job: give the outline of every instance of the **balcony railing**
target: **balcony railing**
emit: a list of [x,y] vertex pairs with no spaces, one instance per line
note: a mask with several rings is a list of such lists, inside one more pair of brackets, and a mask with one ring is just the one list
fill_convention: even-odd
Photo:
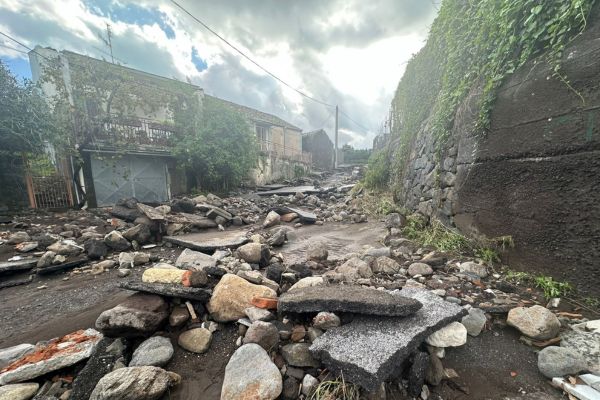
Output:
[[259,145],[260,151],[265,154],[268,154],[278,156],[295,161],[296,161],[311,165],[312,161],[312,154],[290,147],[269,141],[260,140]]
[[114,118],[98,120],[93,122],[90,130],[94,141],[105,142],[109,144],[149,145],[159,147],[168,147],[170,140],[176,131],[175,127],[144,118],[126,118],[114,117]]

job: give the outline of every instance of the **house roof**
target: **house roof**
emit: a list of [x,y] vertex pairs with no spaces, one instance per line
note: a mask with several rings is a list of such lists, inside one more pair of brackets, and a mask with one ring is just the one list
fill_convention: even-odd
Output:
[[226,100],[221,99],[217,97],[205,94],[205,98],[209,98],[219,102],[225,105],[234,109],[244,115],[248,118],[256,122],[279,126],[300,131],[302,131],[302,129],[272,114],[267,113],[257,110],[253,108],[234,103]]

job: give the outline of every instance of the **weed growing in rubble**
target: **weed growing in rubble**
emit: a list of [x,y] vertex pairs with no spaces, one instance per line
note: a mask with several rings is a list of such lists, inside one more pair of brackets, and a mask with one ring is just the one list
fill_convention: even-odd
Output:
[[480,258],[483,261],[488,264],[492,264],[495,262],[501,262],[500,257],[498,251],[494,249],[486,247],[483,247],[476,249],[474,253],[476,257]]
[[416,214],[407,217],[407,224],[403,229],[403,233],[406,238],[416,241],[426,246],[432,246],[441,251],[465,251],[470,250],[472,246],[467,238],[451,229],[446,227],[440,222],[434,219],[430,224],[421,216]]
[[342,377],[335,380],[326,380],[320,383],[310,398],[310,400],[359,400],[360,396],[359,387],[356,385],[345,381],[342,375]]
[[541,275],[534,275],[527,272],[508,270],[505,276],[508,281],[519,284],[529,284],[543,291],[545,298],[563,297],[573,292],[574,288],[570,283],[558,281],[549,276]]

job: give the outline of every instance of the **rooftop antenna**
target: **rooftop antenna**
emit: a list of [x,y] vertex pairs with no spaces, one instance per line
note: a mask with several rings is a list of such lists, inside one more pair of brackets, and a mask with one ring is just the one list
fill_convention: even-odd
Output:
[[99,35],[98,36],[109,49],[110,54],[111,58],[111,61],[114,65],[114,60],[112,44],[112,34],[111,27],[109,23],[106,23],[106,38],[103,37]]

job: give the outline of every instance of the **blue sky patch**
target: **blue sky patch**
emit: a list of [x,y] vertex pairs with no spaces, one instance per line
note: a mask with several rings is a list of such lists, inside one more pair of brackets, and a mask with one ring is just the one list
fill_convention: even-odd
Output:
[[156,23],[165,33],[168,39],[175,39],[175,32],[167,21],[166,14],[154,8],[148,8],[132,4],[126,4],[124,5],[116,3],[111,0],[86,0],[84,2],[88,9],[94,14],[105,17],[110,17],[111,20],[124,22],[126,23],[140,25],[152,25]]
[[31,79],[31,70],[28,58],[10,58],[6,56],[1,56],[0,58],[5,65],[7,65],[8,69],[14,74],[20,82],[24,78]]
[[194,64],[197,70],[200,71],[207,69],[207,65],[206,61],[199,57],[198,51],[194,46],[192,49],[192,55],[191,57]]

